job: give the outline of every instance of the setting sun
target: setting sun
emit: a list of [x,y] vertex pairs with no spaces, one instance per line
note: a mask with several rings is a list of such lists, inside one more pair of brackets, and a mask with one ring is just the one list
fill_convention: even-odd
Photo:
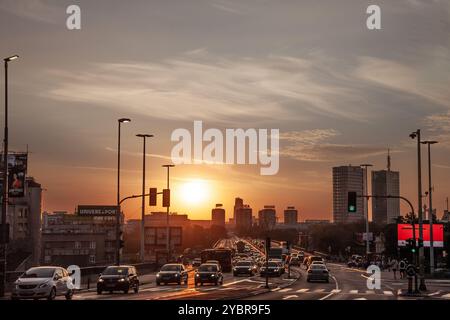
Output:
[[207,182],[203,180],[193,180],[183,184],[181,187],[181,194],[184,201],[191,204],[199,204],[207,199],[209,194],[209,187]]

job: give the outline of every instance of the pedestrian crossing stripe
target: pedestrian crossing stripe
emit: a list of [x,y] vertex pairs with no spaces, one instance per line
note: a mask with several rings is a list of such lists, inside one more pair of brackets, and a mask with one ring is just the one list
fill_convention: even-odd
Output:
[[302,293],[309,291],[309,289],[307,288],[305,289],[300,289],[295,292]]
[[383,294],[388,295],[392,295],[390,296],[394,295],[392,291],[383,291]]
[[350,292],[348,293],[353,294],[358,294],[358,290],[350,290]]
[[277,291],[281,289],[282,288],[279,287],[272,289],[272,291]]
[[287,300],[293,298],[298,298],[298,295],[289,295],[284,297],[283,296],[283,300]]
[[447,299],[450,299],[450,293],[448,294],[446,294],[440,297]]
[[325,291],[325,289],[318,289],[313,292],[320,293],[321,293]]
[[284,289],[278,291],[280,292],[287,292],[292,290],[292,288],[288,288]]
[[333,293],[339,293],[343,290],[338,289],[334,289],[330,292]]

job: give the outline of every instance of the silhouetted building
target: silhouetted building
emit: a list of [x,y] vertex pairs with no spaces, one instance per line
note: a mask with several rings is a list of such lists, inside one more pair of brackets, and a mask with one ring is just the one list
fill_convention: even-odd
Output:
[[225,227],[225,210],[222,205],[223,204],[216,204],[216,206],[213,210],[212,208],[212,219],[211,224],[217,226]]
[[266,205],[268,206],[264,206],[264,209],[260,210],[258,214],[258,220],[259,226],[265,229],[271,229],[275,226],[276,222],[276,211],[275,206],[271,205]]
[[233,220],[236,225],[236,216],[237,210],[238,210],[244,207],[243,199],[239,198],[235,198],[235,202],[233,214]]
[[236,213],[236,217],[235,221],[237,230],[249,230],[252,226],[253,221],[252,214],[252,208],[247,205],[245,205],[242,207],[237,209]]
[[298,210],[294,208],[296,207],[290,206],[285,209],[284,212],[284,224],[292,225],[296,225],[298,222]]
[[364,207],[363,198],[359,197],[357,199],[357,211],[353,213],[348,212],[348,192],[356,192],[359,196],[363,195],[364,179],[364,171],[360,166],[347,166],[333,167],[333,219],[335,223],[348,223],[360,221],[364,219]]

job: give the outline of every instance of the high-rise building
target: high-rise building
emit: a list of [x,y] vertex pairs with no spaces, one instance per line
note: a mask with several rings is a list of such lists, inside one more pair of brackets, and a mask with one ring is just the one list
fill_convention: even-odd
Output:
[[236,217],[235,221],[236,225],[236,229],[241,230],[249,230],[252,226],[253,220],[252,213],[252,209],[249,205],[245,205],[242,207],[237,209],[236,213]]
[[263,209],[259,211],[258,216],[259,226],[266,229],[270,229],[274,227],[276,224],[276,210],[274,205],[266,205]]
[[212,219],[211,225],[220,226],[224,227],[225,225],[225,209],[224,209],[222,204],[216,204],[216,206],[213,210],[212,208]]
[[[385,196],[389,195],[396,196],[400,196],[400,183],[399,172],[395,171],[391,171],[391,166],[390,155],[388,152],[388,163],[387,170],[372,171],[372,195]],[[388,199],[384,198],[374,198],[372,200],[372,218],[375,223],[386,224],[395,223],[395,219],[400,215],[400,199],[396,198],[392,198]]]
[[364,204],[362,196],[357,198],[357,207],[356,212],[348,212],[348,192],[355,192],[359,195],[363,195],[364,181],[365,183],[364,171],[361,167],[348,165],[350,166],[345,166],[333,167],[333,219],[335,223],[350,223],[360,221],[364,219]]
[[244,205],[243,200],[244,199],[239,198],[235,198],[235,203],[233,213],[233,220],[236,225],[236,214],[238,209],[243,208]]
[[290,206],[285,209],[284,212],[284,224],[292,225],[296,225],[298,222],[298,210],[294,208],[296,207]]

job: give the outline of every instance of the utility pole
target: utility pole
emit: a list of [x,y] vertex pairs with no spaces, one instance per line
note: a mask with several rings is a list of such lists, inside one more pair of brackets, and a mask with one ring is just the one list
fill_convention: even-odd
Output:
[[[421,165],[421,130],[419,129],[416,131],[411,133],[410,136],[413,139],[417,139],[417,159],[418,173],[417,171],[418,177],[418,212],[419,234],[419,240],[423,241],[423,222],[422,199],[422,188]],[[424,250],[423,245],[419,247],[419,268],[420,284],[419,289],[422,291],[427,291],[424,277]]]
[[368,206],[368,202],[369,198],[368,193],[368,167],[372,167],[374,165],[370,164],[361,164],[363,165],[359,165],[364,168],[365,177],[364,186],[364,209],[365,219],[366,239],[366,255],[368,260],[370,252],[369,229],[369,225]]
[[[167,257],[168,261],[166,262],[169,262],[170,256],[170,223],[169,219],[170,205],[167,206],[166,223],[166,243]],[[168,168],[167,169],[167,190],[170,190],[170,186],[169,182],[170,176],[170,168],[172,168],[176,166],[174,165],[163,165],[162,167]]]

